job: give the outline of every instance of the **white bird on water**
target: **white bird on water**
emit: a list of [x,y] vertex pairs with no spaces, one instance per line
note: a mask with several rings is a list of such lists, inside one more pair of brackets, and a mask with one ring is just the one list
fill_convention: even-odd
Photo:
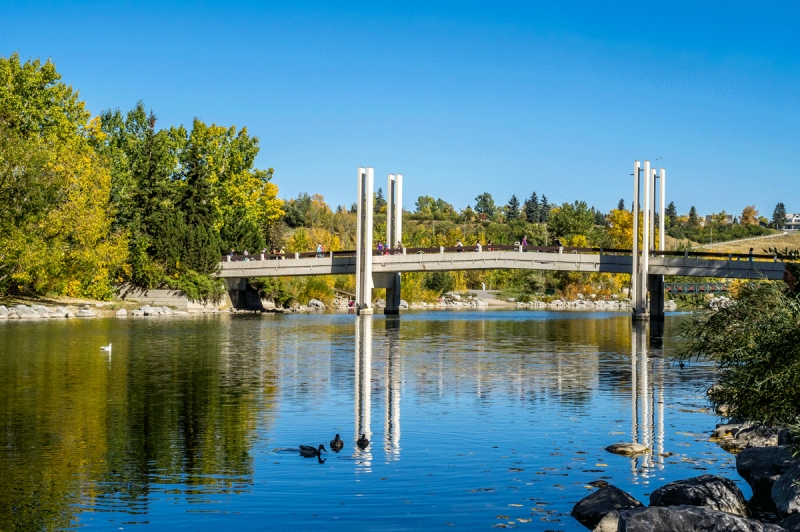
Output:
[[110,353],[112,349],[112,344],[110,343],[106,346],[101,346],[101,350]]

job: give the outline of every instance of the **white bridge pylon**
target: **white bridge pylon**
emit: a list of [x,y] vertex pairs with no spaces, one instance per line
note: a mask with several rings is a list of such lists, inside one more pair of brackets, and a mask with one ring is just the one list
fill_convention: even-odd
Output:
[[[372,314],[372,290],[376,287],[386,288],[386,301],[385,314],[399,314],[401,281],[399,272],[373,274],[373,226],[374,204],[373,194],[374,188],[374,170],[370,167],[359,167],[358,172],[358,179],[356,273],[356,308],[358,314]],[[390,249],[394,249],[402,245],[402,174],[389,174],[387,186],[387,216],[385,245]]]
[[[664,281],[663,275],[650,275],[650,251],[656,250],[665,251],[665,190],[666,170],[662,167],[657,175],[655,168],[651,168],[650,161],[645,160],[643,169],[637,159],[634,163],[633,226],[631,293],[634,320],[644,320],[650,318],[650,308],[655,319],[663,319]],[[659,240],[657,249],[655,243],[655,208],[657,195],[659,201]],[[640,213],[642,213],[642,245],[639,251]],[[640,188],[643,188],[643,209],[640,196]],[[648,290],[652,297],[648,306]],[[657,184],[659,189],[657,194]]]

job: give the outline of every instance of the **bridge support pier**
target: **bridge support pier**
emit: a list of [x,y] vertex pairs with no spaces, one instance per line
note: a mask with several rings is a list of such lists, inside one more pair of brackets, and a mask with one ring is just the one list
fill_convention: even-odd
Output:
[[658,275],[650,274],[648,277],[648,288],[650,292],[650,301],[649,312],[651,321],[664,321],[664,308],[665,298],[664,275]]
[[373,282],[372,269],[372,262],[373,258],[372,249],[373,215],[373,193],[374,173],[373,168],[366,168],[360,167],[358,171],[357,240],[356,261],[356,313],[360,314],[373,314],[372,301]]
[[[387,190],[387,233],[386,244],[392,251],[402,242],[402,174],[389,174]],[[396,315],[400,314],[401,273],[391,273],[386,280],[386,305],[384,313],[388,315]]]

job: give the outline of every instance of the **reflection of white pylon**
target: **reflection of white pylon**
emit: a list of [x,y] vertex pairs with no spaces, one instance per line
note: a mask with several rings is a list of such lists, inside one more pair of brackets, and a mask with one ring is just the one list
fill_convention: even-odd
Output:
[[370,316],[357,316],[355,326],[355,358],[354,362],[355,386],[355,433],[352,441],[355,456],[361,458],[362,472],[370,472],[372,455],[369,447],[364,451],[360,450],[354,443],[364,434],[371,442],[372,438],[371,427],[371,383],[372,351],[372,321]]
[[[655,382],[654,371],[656,360],[651,360],[647,345],[648,325],[642,322],[634,322],[632,329],[631,354],[631,437],[634,442],[640,443],[650,450],[647,454],[631,459],[632,475],[637,476],[641,473],[645,479],[649,476],[648,471],[658,465],[659,469],[663,469],[663,462],[660,457],[664,452],[664,411],[663,388],[663,362],[659,361],[658,383]],[[657,406],[655,390],[657,384],[659,389]],[[640,459],[642,471],[638,470]]]
[[652,467],[652,440],[651,396],[650,363],[649,356],[646,346],[646,336],[647,330],[646,325],[642,327],[642,333],[639,338],[639,343],[641,347],[641,363],[640,367],[641,371],[641,409],[642,417],[641,421],[642,435],[642,444],[651,451],[643,456],[642,464],[644,468],[648,468]]
[[663,349],[662,352],[662,359],[659,365],[659,376],[658,389],[659,393],[658,400],[658,425],[656,434],[659,469],[664,469],[664,464],[663,455],[665,454],[664,447],[664,399],[663,395],[664,379]]
[[[631,347],[631,430],[630,437],[635,443],[639,443],[638,418],[638,405],[637,392],[638,394],[637,363],[638,341],[639,336],[638,332],[639,324],[634,323],[632,328]],[[632,474],[635,476],[637,472],[636,465],[636,460],[632,460],[631,464],[632,470]]]
[[402,373],[399,357],[399,340],[392,332],[387,329],[388,347],[386,363],[385,390],[384,447],[387,460],[398,460],[400,455],[400,412]]

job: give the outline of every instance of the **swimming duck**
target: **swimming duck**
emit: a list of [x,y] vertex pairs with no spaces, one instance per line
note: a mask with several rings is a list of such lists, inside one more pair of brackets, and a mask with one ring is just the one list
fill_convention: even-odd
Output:
[[340,439],[340,435],[338,434],[337,433],[334,439],[330,441],[330,445],[331,449],[335,452],[339,452],[343,447],[344,443],[343,440]]
[[363,450],[368,446],[370,442],[369,441],[363,433],[360,438],[356,441],[358,447]]
[[318,448],[312,447],[313,446],[301,445],[299,446],[300,454],[305,457],[309,457],[320,456],[321,451],[327,452],[323,445],[321,443]]

